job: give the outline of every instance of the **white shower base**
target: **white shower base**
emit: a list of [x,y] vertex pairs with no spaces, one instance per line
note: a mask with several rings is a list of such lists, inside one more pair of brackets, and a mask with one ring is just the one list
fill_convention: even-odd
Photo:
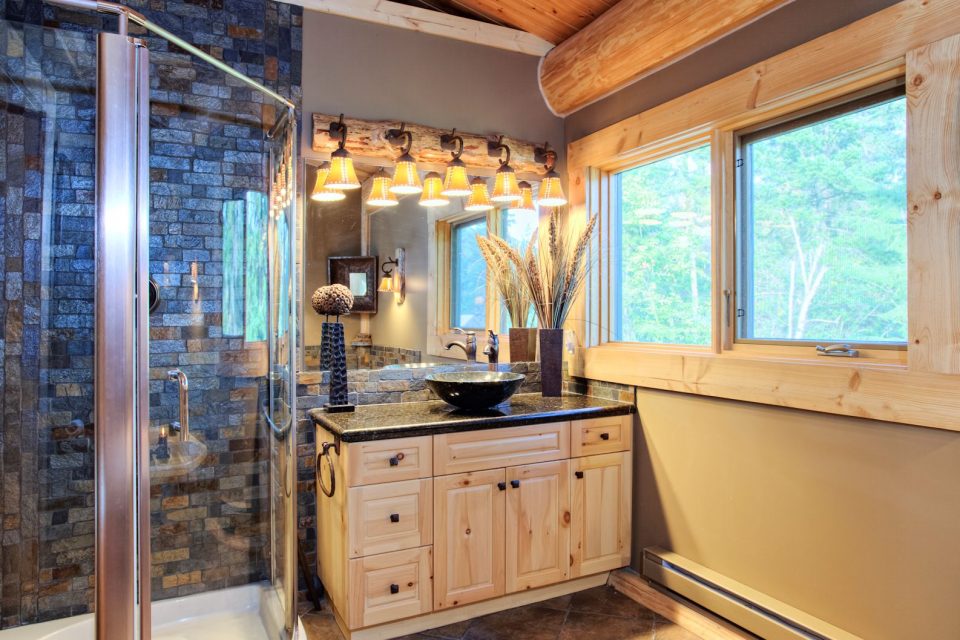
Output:
[[[253,584],[157,602],[152,606],[153,626],[153,640],[271,640],[278,638],[283,619],[274,591],[264,584]],[[95,640],[94,614],[79,616],[0,631],[0,640]],[[295,637],[306,638],[301,631]]]

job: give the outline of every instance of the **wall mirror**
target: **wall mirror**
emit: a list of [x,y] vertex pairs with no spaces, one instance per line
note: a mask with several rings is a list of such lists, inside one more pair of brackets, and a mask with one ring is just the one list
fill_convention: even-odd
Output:
[[[419,193],[399,197],[396,206],[384,207],[367,204],[380,168],[375,162],[355,161],[355,169],[362,188],[343,191],[344,198],[336,201],[316,201],[310,197],[321,160],[308,159],[303,165],[303,221],[301,237],[301,371],[319,371],[322,317],[313,310],[309,299],[318,287],[337,281],[350,287],[358,301],[352,314],[339,318],[344,325],[348,369],[374,369],[415,365],[463,363],[471,359],[460,349],[444,350],[443,344],[456,339],[455,328],[477,332],[476,362],[488,362],[482,351],[490,328],[500,335],[500,363],[509,361],[507,332],[512,323],[495,292],[476,242],[476,235],[495,233],[525,247],[539,220],[537,211],[499,208],[479,212],[466,210],[467,197],[449,197],[449,205],[434,207],[421,206]],[[483,176],[493,190],[493,171]],[[429,167],[421,167],[420,178],[424,178]],[[537,183],[526,177],[536,194]],[[358,295],[363,290],[374,300]],[[385,167],[387,174],[392,175],[393,167]]]

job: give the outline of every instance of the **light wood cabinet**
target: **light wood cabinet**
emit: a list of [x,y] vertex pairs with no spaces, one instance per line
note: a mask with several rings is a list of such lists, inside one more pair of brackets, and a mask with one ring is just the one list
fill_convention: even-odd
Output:
[[436,610],[488,599],[503,594],[505,590],[504,555],[505,489],[505,473],[504,468],[434,478],[435,507],[434,542],[437,564],[434,576],[434,601]]
[[631,485],[632,481],[631,464],[632,454],[628,451],[572,459],[570,463],[571,505],[571,578],[615,569],[629,564],[631,540]]
[[388,637],[395,621],[499,598],[509,609],[512,595],[578,579],[626,566],[630,561],[632,416],[614,416],[567,422],[557,422],[359,443],[342,443],[333,463],[338,477],[347,480],[330,499],[318,491],[318,569],[345,637]]
[[563,460],[507,468],[506,547],[506,591],[511,592],[543,586],[566,580],[569,574],[569,549],[571,516],[569,506],[569,461]]

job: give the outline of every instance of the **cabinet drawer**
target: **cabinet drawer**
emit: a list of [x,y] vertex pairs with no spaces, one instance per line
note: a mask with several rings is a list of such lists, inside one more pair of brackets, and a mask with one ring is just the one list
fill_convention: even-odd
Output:
[[624,415],[573,421],[571,425],[571,456],[576,457],[604,453],[627,451],[632,448],[632,431],[633,415]]
[[432,562],[432,550],[430,546],[349,560],[350,580],[348,626],[352,630],[423,614],[431,611],[432,588],[431,584]]
[[344,444],[347,482],[348,486],[355,486],[431,477],[432,473],[432,436],[402,438],[378,441]]
[[424,546],[432,543],[432,512],[433,506],[432,479],[420,479],[385,484],[371,485],[350,488],[348,498],[349,519],[348,552],[351,558]]
[[434,468],[436,476],[512,466],[568,458],[570,450],[570,422],[558,422],[554,423],[446,434],[434,436]]

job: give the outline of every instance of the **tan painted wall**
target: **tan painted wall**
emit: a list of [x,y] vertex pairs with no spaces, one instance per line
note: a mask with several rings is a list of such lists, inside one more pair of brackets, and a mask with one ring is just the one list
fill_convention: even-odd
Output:
[[634,560],[645,546],[660,545],[859,636],[873,640],[960,639],[960,433],[814,413],[639,388],[637,400],[641,424],[636,451]]

